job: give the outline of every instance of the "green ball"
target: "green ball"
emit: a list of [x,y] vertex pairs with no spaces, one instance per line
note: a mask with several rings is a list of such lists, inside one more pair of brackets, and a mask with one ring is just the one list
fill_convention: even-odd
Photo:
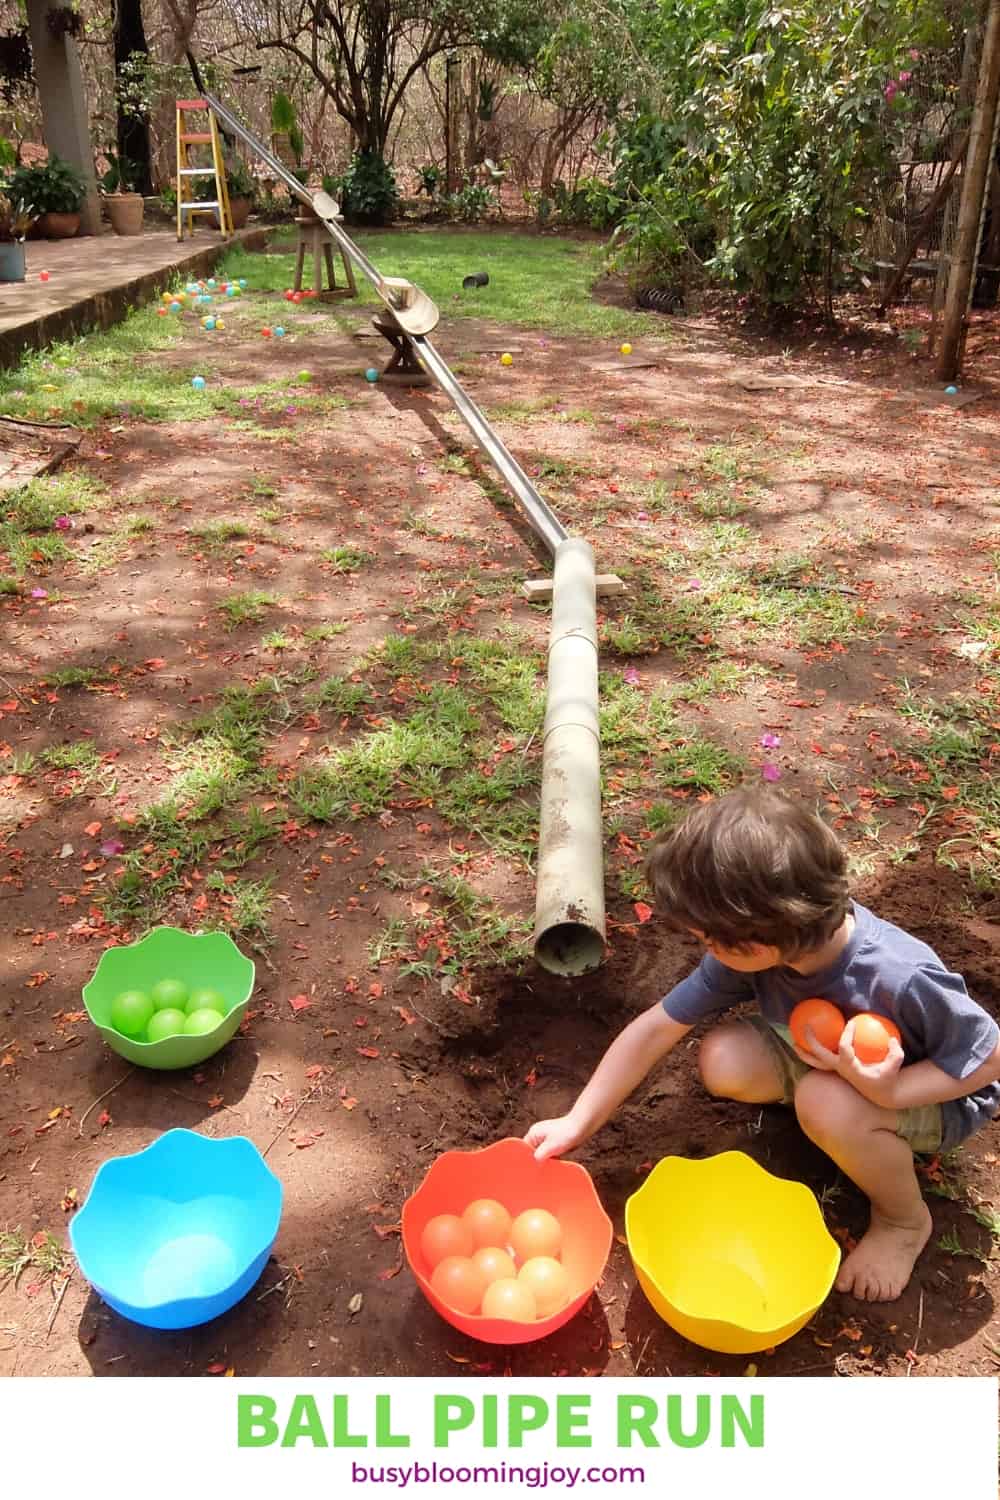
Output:
[[197,987],[191,991],[185,1009],[189,1015],[200,1009],[208,1009],[224,1013],[226,1008],[225,1000],[218,991],[210,987]]
[[203,1007],[193,1011],[187,1015],[184,1027],[185,1033],[189,1035],[203,1035],[212,1031],[222,1023],[223,1015],[217,1010]]
[[306,370],[301,370],[298,374],[297,378],[300,383],[309,383],[312,379],[312,373]]
[[115,1030],[126,1036],[137,1036],[144,1031],[154,1011],[153,1002],[145,992],[134,990],[119,993],[114,999],[111,1006],[111,1023]]
[[160,1041],[168,1037],[184,1033],[188,1018],[183,1010],[178,1008],[164,1008],[155,1012],[148,1024],[147,1033],[147,1040],[152,1043]]
[[181,981],[174,979],[164,979],[155,984],[150,993],[155,1011],[168,1009],[175,1010],[185,1010],[188,994],[187,986]]

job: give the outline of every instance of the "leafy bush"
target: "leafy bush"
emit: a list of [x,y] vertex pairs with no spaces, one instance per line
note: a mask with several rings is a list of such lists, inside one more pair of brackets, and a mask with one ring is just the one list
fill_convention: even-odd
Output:
[[17,167],[11,175],[9,185],[12,195],[24,202],[32,204],[36,213],[76,213],[80,211],[86,195],[85,180],[79,171],[53,153],[46,163]]
[[104,193],[110,195],[119,195],[136,191],[136,183],[140,168],[135,163],[109,150],[105,154],[109,163],[108,170],[99,178],[99,185]]
[[612,229],[620,220],[626,202],[613,185],[592,177],[581,179],[574,189],[568,190],[562,182],[556,182],[553,186],[553,200],[555,211],[563,224],[602,230]]
[[495,204],[495,195],[486,186],[469,181],[461,190],[447,195],[443,200],[444,207],[450,219],[467,223],[476,223],[481,221]]
[[418,194],[424,193],[433,200],[437,198],[445,175],[440,168],[433,164],[424,164],[418,168],[421,180]]
[[383,225],[391,223],[397,210],[399,198],[398,189],[392,168],[374,151],[362,151],[355,154],[342,179],[342,210],[348,223],[366,225]]

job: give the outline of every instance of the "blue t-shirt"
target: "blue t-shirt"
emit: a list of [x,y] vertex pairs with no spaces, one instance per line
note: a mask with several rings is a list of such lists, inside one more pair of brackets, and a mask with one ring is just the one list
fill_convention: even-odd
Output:
[[[969,996],[963,979],[948,969],[929,946],[853,901],[854,929],[846,946],[828,969],[806,976],[780,965],[750,975],[729,969],[710,954],[661,1001],[668,1016],[682,1025],[693,1025],[754,998],[764,1018],[788,1041],[788,1020],[793,1007],[805,998],[818,997],[835,1002],[847,1019],[866,1010],[892,1018],[901,1033],[906,1065],[928,1059],[957,1082],[973,1074],[992,1054],[1000,1037],[1000,1028],[990,1015]],[[950,1149],[994,1117],[1000,1108],[1000,1084],[994,1083],[960,1099],[943,1103],[943,1149]]]

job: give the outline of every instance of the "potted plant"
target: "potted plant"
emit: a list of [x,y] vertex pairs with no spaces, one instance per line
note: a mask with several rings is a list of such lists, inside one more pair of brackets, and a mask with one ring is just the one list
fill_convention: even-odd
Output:
[[33,207],[15,195],[14,190],[9,187],[0,187],[0,282],[25,281],[25,262],[24,239],[35,217]]
[[80,225],[80,213],[86,194],[86,186],[82,173],[52,153],[47,162],[31,166],[20,166],[11,174],[9,188],[13,196],[23,203],[31,203],[38,216],[38,229],[43,237],[57,239],[76,236]]
[[108,169],[99,180],[109,220],[115,234],[123,236],[136,236],[142,232],[144,209],[144,201],[142,195],[134,190],[137,171],[136,165],[108,150],[106,154],[109,164]]
[[256,184],[243,160],[237,157],[226,165],[226,174],[233,228],[238,229],[245,227],[253,207],[256,190]]

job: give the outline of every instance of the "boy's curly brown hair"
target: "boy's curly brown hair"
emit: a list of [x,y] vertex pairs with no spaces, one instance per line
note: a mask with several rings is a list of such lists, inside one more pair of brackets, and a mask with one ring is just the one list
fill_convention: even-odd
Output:
[[823,946],[842,925],[850,904],[845,853],[835,835],[818,816],[767,785],[750,785],[697,807],[683,821],[657,838],[647,856],[646,873],[664,920],[678,930],[694,930],[723,946],[739,950],[754,942],[776,947],[790,960]]

